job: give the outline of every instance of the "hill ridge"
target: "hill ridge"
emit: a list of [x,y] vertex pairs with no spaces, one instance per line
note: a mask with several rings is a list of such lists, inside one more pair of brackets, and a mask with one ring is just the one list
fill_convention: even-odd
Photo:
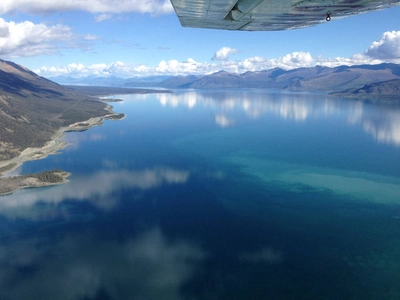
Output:
[[0,60],[0,161],[8,160],[17,156],[25,149],[30,147],[35,148],[44,146],[60,128],[95,117],[100,117],[111,113],[106,110],[106,104],[78,92],[73,92],[66,88],[45,78],[41,77],[28,69],[12,62]]

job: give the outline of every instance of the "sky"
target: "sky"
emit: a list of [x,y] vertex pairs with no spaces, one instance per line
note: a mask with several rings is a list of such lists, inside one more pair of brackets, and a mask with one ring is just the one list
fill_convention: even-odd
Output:
[[266,70],[277,67],[289,70],[294,68],[320,65],[332,67],[342,65],[375,64],[385,62],[400,63],[400,6],[337,20],[332,15],[332,21],[308,28],[270,32],[266,31],[248,32],[192,28],[185,28],[181,26],[169,0],[1,0],[0,5],[0,59],[13,61],[24,66],[45,77],[68,76],[78,78],[90,76],[108,77],[113,76],[125,78],[156,76],[186,75],[190,74],[199,75],[208,74],[222,70],[238,73]]

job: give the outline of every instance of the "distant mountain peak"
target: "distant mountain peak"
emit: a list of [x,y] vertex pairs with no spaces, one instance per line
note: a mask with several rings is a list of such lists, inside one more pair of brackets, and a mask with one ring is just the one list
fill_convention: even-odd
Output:
[[160,86],[167,88],[197,88],[201,89],[218,88],[269,88],[294,90],[323,91],[328,92],[344,90],[351,88],[360,88],[367,84],[370,84],[375,82],[396,79],[400,79],[400,65],[394,64],[387,63],[378,65],[345,66],[333,67],[318,66],[312,67],[305,67],[289,70],[285,70],[281,68],[275,68],[268,70],[254,72],[250,71],[240,74],[227,72],[225,69],[208,75],[192,77],[185,77],[185,81],[178,77],[172,77],[160,83]]
[[225,75],[228,74],[234,74],[232,73],[231,73],[225,70],[222,70],[215,72],[207,76]]

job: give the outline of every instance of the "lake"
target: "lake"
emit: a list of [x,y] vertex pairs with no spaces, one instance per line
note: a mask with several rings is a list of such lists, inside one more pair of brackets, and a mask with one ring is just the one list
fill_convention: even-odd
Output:
[[67,184],[37,189],[25,189],[0,198],[0,299],[400,299],[400,108],[376,106],[317,93],[296,93],[260,90],[233,90],[199,91],[188,90],[165,94],[117,95],[123,102],[112,103],[115,111],[126,114],[126,119],[106,122],[85,132],[68,132],[64,139],[71,144],[56,155],[23,164],[15,173],[24,174],[62,168],[72,174]]

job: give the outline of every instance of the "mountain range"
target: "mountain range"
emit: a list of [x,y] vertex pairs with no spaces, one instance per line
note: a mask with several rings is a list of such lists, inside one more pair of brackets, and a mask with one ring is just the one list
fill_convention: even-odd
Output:
[[[376,65],[343,66],[332,68],[319,66],[307,68],[301,68],[290,70],[285,70],[278,68],[264,71],[252,72],[246,72],[242,74],[231,73],[224,71],[220,71],[209,75],[201,76],[175,76],[154,84],[157,86],[167,88],[190,88],[199,89],[222,88],[258,88],[281,89],[296,91],[313,91],[334,92],[347,90],[361,88],[369,84],[397,79],[400,79],[400,65],[387,63]],[[134,82],[127,82],[124,86],[132,86],[138,84]]]
[[[74,78],[66,76],[50,78],[59,83],[71,85],[86,85],[104,86],[160,88],[169,89],[186,89],[190,88],[197,89],[251,88],[280,89],[295,91],[320,91],[348,97],[374,97],[385,94],[387,98],[400,98],[395,86],[395,82],[388,84],[383,88],[377,89],[378,85],[388,81],[400,79],[400,64],[384,63],[375,65],[367,65],[328,67],[319,66],[289,70],[278,68],[253,72],[249,71],[241,74],[231,73],[224,70],[207,75],[167,76],[155,76],[130,78],[126,79],[118,77],[98,77]],[[374,93],[368,86],[372,84],[376,87]],[[359,88],[360,92],[354,92]]]

